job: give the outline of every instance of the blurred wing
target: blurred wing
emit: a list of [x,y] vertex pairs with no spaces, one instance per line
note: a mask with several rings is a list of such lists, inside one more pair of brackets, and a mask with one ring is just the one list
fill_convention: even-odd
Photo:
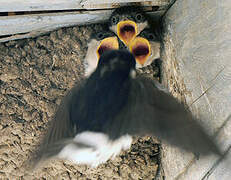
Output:
[[74,124],[75,123],[71,122],[70,112],[72,100],[74,95],[78,92],[79,87],[78,86],[74,86],[63,99],[58,108],[54,116],[44,140],[44,145],[49,144],[50,144],[53,142],[59,141],[60,139],[64,139],[72,137],[75,135],[75,131]]
[[71,120],[70,113],[71,105],[73,96],[75,96],[76,92],[77,94],[80,87],[80,86],[74,86],[63,99],[60,104],[51,122],[50,121],[49,127],[46,132],[44,137],[40,143],[39,142],[38,149],[31,155],[31,159],[29,159],[29,163],[33,169],[37,164],[38,164],[40,160],[45,160],[48,158],[50,158],[55,155],[67,144],[71,142],[76,132],[76,130],[74,124]]
[[146,134],[153,135],[168,143],[179,147],[191,152],[203,154],[209,153],[213,153],[220,154],[218,148],[212,140],[206,133],[204,130],[186,109],[183,105],[179,103],[176,99],[162,90],[154,84],[152,80],[143,77],[139,77],[131,81],[131,88],[126,107],[118,114],[112,123],[105,128],[105,131],[109,134],[111,138],[116,138],[127,133],[133,135],[144,135]]

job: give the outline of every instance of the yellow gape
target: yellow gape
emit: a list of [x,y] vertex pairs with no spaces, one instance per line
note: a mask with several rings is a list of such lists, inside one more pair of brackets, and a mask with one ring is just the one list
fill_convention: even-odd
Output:
[[112,50],[119,49],[119,45],[117,37],[108,37],[104,39],[103,39],[100,44],[97,48],[96,53],[99,60],[100,56],[104,53],[103,52],[110,50]]
[[150,44],[148,40],[144,38],[140,37],[136,37],[129,45],[129,48],[130,52],[134,55],[136,60],[140,65],[144,65],[147,60],[151,54]]
[[117,32],[118,36],[123,43],[128,46],[131,41],[136,37],[138,32],[137,28],[137,24],[133,21],[129,20],[124,20],[126,21],[122,21],[117,24]]

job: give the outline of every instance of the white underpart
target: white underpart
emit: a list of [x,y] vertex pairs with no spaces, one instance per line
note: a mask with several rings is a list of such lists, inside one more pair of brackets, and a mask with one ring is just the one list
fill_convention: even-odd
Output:
[[113,141],[109,139],[109,138],[106,134],[86,131],[79,134],[75,136],[73,140],[74,142],[83,144],[90,147],[79,147],[75,144],[69,144],[64,147],[58,155],[58,158],[65,159],[72,161],[73,163],[90,165],[92,167],[96,167],[101,164],[104,163],[111,158],[113,158],[119,154],[123,150],[127,150],[130,148],[132,141],[132,137],[128,135],[121,136],[121,137]]
[[151,54],[148,58],[146,62],[142,65],[138,63],[136,63],[136,67],[137,69],[140,68],[150,65],[154,60],[160,58],[160,42],[158,42],[148,41],[150,42],[151,50]]
[[136,71],[133,69],[131,69],[130,72],[130,77],[133,79],[137,78],[136,77]]
[[137,23],[137,28],[138,34],[139,36],[140,32],[144,30],[144,29],[149,27],[148,23],[146,20],[145,22],[139,23]]
[[88,43],[88,47],[86,55],[84,60],[85,70],[85,76],[88,77],[93,73],[96,68],[98,63],[98,59],[96,51],[98,46],[100,45],[100,42],[94,39],[93,39]]

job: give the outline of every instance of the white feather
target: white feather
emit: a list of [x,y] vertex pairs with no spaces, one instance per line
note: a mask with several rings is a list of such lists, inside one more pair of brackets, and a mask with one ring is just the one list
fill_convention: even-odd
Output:
[[58,158],[65,159],[72,161],[73,163],[90,165],[92,167],[96,167],[101,164],[104,163],[111,158],[113,158],[119,154],[123,150],[127,150],[130,148],[132,141],[132,137],[128,135],[121,136],[121,137],[113,141],[109,139],[109,138],[106,134],[86,131],[76,135],[73,141],[87,146],[89,147],[78,147],[78,145],[74,144],[69,144],[64,147],[58,155]]
[[85,77],[89,77],[96,68],[98,63],[97,51],[96,53],[97,48],[100,44],[100,41],[98,41],[94,39],[92,39],[88,44],[88,49],[84,60],[85,70]]

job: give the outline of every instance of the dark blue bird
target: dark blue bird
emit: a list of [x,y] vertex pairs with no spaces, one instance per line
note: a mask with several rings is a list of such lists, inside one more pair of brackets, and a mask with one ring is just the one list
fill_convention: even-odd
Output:
[[61,103],[54,116],[46,135],[39,145],[39,149],[35,153],[32,160],[35,164],[49,158],[57,158],[66,159],[78,164],[86,164],[95,167],[103,163],[119,154],[121,150],[126,150],[130,148],[132,141],[132,136],[137,135],[141,136],[146,135],[153,135],[170,144],[181,148],[187,151],[203,155],[212,153],[220,155],[219,149],[210,137],[187,110],[184,106],[162,88],[160,84],[142,75],[136,77],[135,68],[136,61],[133,55],[129,52],[125,50],[113,50],[104,52],[99,60],[98,66],[88,79],[81,84],[77,84],[66,96]]

